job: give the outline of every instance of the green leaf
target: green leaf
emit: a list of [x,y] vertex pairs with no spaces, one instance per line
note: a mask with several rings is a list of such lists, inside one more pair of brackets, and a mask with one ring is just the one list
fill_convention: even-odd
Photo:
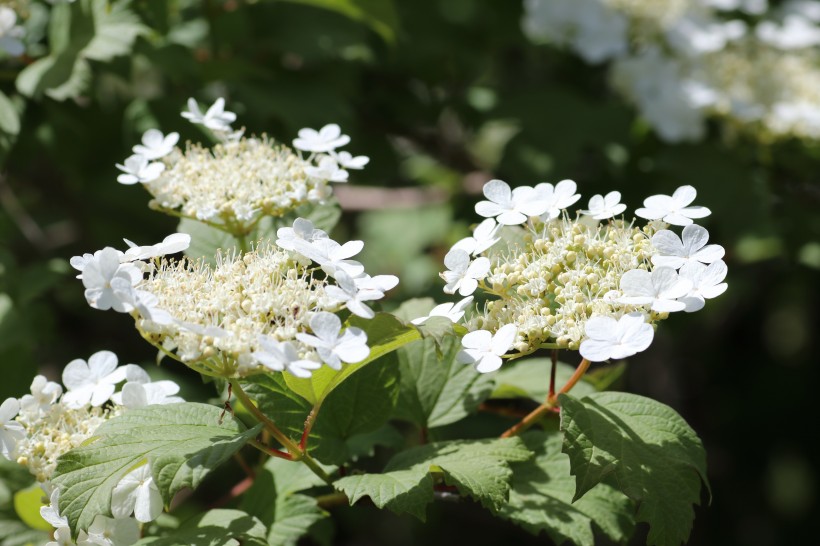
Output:
[[[495,388],[492,394],[492,398],[530,398],[540,403],[544,401],[548,395],[551,361],[547,358],[529,358],[506,364],[494,374]],[[567,364],[559,362],[556,371],[556,391],[558,391],[575,372],[575,368]],[[589,383],[582,379],[575,386],[572,391],[575,396],[582,396],[596,392],[595,388]]]
[[27,488],[16,492],[14,495],[14,509],[20,519],[29,527],[33,529],[51,531],[53,527],[48,522],[44,520],[40,514],[40,508],[44,505],[43,501],[45,496],[43,491],[39,484],[33,484]]
[[329,515],[319,508],[315,498],[296,492],[315,486],[324,485],[323,481],[302,464],[281,459],[273,458],[267,461],[262,470],[255,477],[253,485],[244,495],[240,508],[257,518],[269,528],[267,539],[269,544],[288,546],[296,543],[298,539],[306,534],[315,523]]
[[0,133],[13,136],[18,134],[20,129],[20,123],[18,111],[13,102],[0,90]]
[[0,513],[0,546],[28,546],[44,544],[50,540],[49,534],[44,531],[31,529],[25,524],[4,511]]
[[288,0],[292,2],[318,7],[338,12],[350,18],[361,22],[369,26],[383,38],[388,44],[395,44],[398,28],[398,17],[392,0]]
[[233,236],[226,232],[189,218],[182,218],[178,224],[177,231],[181,233],[185,233],[191,235],[191,243],[185,251],[185,255],[193,259],[202,258],[206,263],[215,264],[215,256],[218,250],[226,252],[237,247],[237,241]]
[[456,355],[461,349],[460,340],[452,335],[443,339],[440,347],[430,338],[418,341],[401,348],[397,352],[401,377],[399,398],[394,417],[415,423],[423,428],[433,428],[453,423],[465,417],[476,410],[479,404],[489,396],[493,381],[489,374],[478,373],[473,366],[468,366],[456,361]]
[[421,338],[418,330],[411,326],[405,325],[393,315],[386,313],[377,313],[373,319],[368,320],[353,316],[349,321],[349,326],[355,326],[365,331],[370,349],[370,355],[361,362],[353,364],[344,364],[341,370],[337,371],[325,366],[314,372],[311,378],[298,378],[287,373],[284,377],[288,386],[312,404],[320,403],[336,388],[356,371],[385,355],[412,341]]
[[267,531],[264,525],[258,519],[239,510],[229,509],[214,509],[193,518],[183,523],[181,527],[168,536],[162,537],[147,537],[137,542],[135,546],[177,546],[183,544],[194,544],[198,546],[268,546],[266,535]]
[[410,513],[424,521],[426,506],[433,498],[434,481],[432,473],[441,474],[445,483],[456,487],[460,493],[471,497],[487,507],[498,510],[506,502],[512,473],[509,463],[528,460],[532,454],[518,437],[492,440],[442,442],[419,447],[397,454],[389,463],[382,474],[367,474],[345,477],[333,483],[336,488],[346,493],[352,505],[366,495],[380,508],[386,507],[397,513]]
[[127,472],[146,461],[150,464],[154,479],[167,507],[176,492],[186,487],[195,488],[211,471],[241,448],[247,441],[257,435],[261,425],[247,431],[242,423],[231,415],[224,415],[219,407],[197,403],[158,405],[132,410],[111,419],[99,427],[90,443],[70,451],[59,458],[53,482],[61,488],[60,509],[74,530],[87,528],[97,514],[110,514],[111,495],[114,487]]
[[569,455],[572,474],[576,476],[576,492],[574,498],[578,499],[602,480],[615,485],[626,495],[639,503],[637,520],[650,524],[649,544],[678,545],[689,537],[694,516],[693,505],[700,502],[701,481],[708,486],[704,448],[698,436],[672,408],[651,399],[628,393],[606,392],[590,395],[580,400],[568,395],[558,396],[561,407],[561,428],[564,432],[563,451]]
[[575,484],[570,472],[569,458],[561,451],[562,437],[557,434],[546,435],[540,432],[529,432],[521,437],[528,448],[535,453],[535,457],[528,461],[511,465],[513,471],[512,486],[508,501],[499,511],[500,516],[514,522],[533,534],[544,532],[558,545],[566,541],[582,546],[594,546],[594,528],[617,543],[624,543],[631,536],[634,526],[634,504],[610,485],[600,484],[580,499],[573,503]]

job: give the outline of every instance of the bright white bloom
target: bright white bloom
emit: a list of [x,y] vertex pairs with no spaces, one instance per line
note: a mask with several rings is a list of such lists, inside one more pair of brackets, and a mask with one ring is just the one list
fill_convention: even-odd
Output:
[[165,169],[165,164],[158,162],[151,163],[147,157],[135,154],[127,158],[123,164],[116,164],[116,167],[125,173],[117,176],[117,181],[122,184],[130,185],[138,183],[145,183],[157,180]]
[[343,169],[353,169],[358,170],[364,168],[369,162],[369,157],[365,156],[352,156],[349,152],[345,151],[335,152],[331,151],[330,154]]
[[162,511],[163,505],[160,493],[153,479],[149,465],[144,464],[125,475],[114,488],[112,494],[111,507],[112,515],[116,518],[128,518],[133,512],[135,519],[139,522],[146,523],[152,521],[158,517]]
[[118,359],[114,353],[104,350],[93,354],[88,360],[76,359],[70,362],[63,371],[62,380],[67,389],[61,400],[64,406],[74,409],[80,408],[89,403],[94,407],[100,406],[110,399],[115,390],[115,384],[126,379],[126,367],[117,367]]
[[140,408],[152,405],[162,405],[185,402],[183,398],[175,395],[179,392],[179,386],[171,380],[162,380],[161,381],[145,383],[135,382],[129,382],[124,385],[120,393],[116,393],[111,397],[112,401],[129,409],[133,409]]
[[473,302],[474,296],[469,296],[456,303],[450,302],[444,303],[436,306],[425,316],[411,320],[411,324],[421,325],[430,318],[438,316],[448,318],[451,322],[456,323],[463,318],[466,308]]
[[399,282],[399,278],[393,275],[378,275],[372,278],[369,274],[364,274],[353,279],[357,288],[361,290],[375,290],[385,292],[397,286]]
[[679,273],[681,277],[687,279],[692,282],[692,289],[683,297],[678,299],[685,304],[685,312],[691,312],[698,311],[704,307],[706,299],[712,299],[722,294],[729,287],[724,281],[728,271],[725,261],[720,260],[707,265],[692,261],[688,262],[682,266]]
[[352,278],[342,270],[337,270],[335,276],[338,286],[328,285],[325,290],[326,294],[331,298],[339,302],[344,303],[349,311],[355,315],[369,319],[375,316],[374,311],[363,303],[366,301],[378,300],[384,297],[384,293],[380,290],[366,289],[360,289]]
[[47,506],[42,506],[40,509],[40,514],[43,519],[56,528],[66,527],[69,525],[66,517],[59,514],[59,500],[60,492],[59,488],[54,487],[50,495],[50,504]]
[[46,377],[38,374],[33,380],[31,387],[31,394],[24,395],[20,400],[21,412],[35,416],[39,415],[43,412],[48,410],[55,401],[59,398],[62,393],[62,386],[55,382],[48,381]]
[[692,282],[686,278],[681,278],[675,270],[669,267],[657,267],[651,273],[645,270],[639,269],[627,271],[621,278],[620,287],[624,295],[618,300],[622,303],[633,305],[650,305],[652,310],[659,313],[680,311],[685,308],[685,304],[675,299],[685,296],[692,287]]
[[593,362],[599,362],[611,359],[620,359],[628,357],[645,350],[649,347],[653,339],[654,333],[653,327],[645,321],[643,313],[634,312],[623,316],[617,320],[608,316],[595,316],[586,321],[585,330],[587,338],[581,344],[579,349],[582,357]]
[[17,442],[25,437],[26,433],[22,425],[14,419],[20,411],[20,404],[16,398],[8,398],[0,406],[0,454],[10,460],[15,453]]
[[231,125],[236,119],[236,114],[232,112],[224,110],[225,104],[224,98],[220,97],[208,109],[203,115],[196,100],[192,98],[188,98],[188,111],[181,113],[183,117],[196,124],[201,124],[214,131],[224,132],[231,131]]
[[581,198],[580,194],[576,194],[577,186],[575,182],[571,180],[562,180],[554,186],[549,183],[541,183],[535,186],[534,190],[538,201],[542,201],[548,204],[546,210],[541,216],[541,219],[545,221],[551,220],[557,218],[560,214],[562,210],[567,208],[576,202]]
[[91,544],[99,546],[130,546],[137,542],[140,537],[139,524],[134,518],[111,518],[98,514],[87,531],[87,537],[83,538],[83,534],[81,531],[78,541],[78,545],[87,544]]
[[370,349],[367,345],[367,334],[359,328],[349,327],[340,337],[341,321],[336,315],[326,312],[319,312],[312,317],[309,323],[314,335],[297,333],[296,338],[307,345],[314,347],[318,355],[327,365],[336,370],[341,370],[341,362],[354,363],[364,360],[370,353]]
[[459,249],[464,251],[473,256],[480,254],[491,247],[500,240],[499,232],[502,225],[496,223],[493,218],[488,218],[480,223],[474,230],[473,236],[464,238],[453,245],[452,249]]
[[184,251],[190,246],[191,236],[185,233],[174,233],[164,238],[162,242],[154,245],[142,246],[137,245],[127,239],[123,239],[130,248],[121,256],[121,261],[125,262],[137,260],[144,260]]
[[788,14],[784,18],[781,26],[772,21],[762,21],[755,29],[756,35],[761,41],[783,50],[800,49],[816,46],[820,44],[820,27],[800,14]]
[[357,261],[348,259],[359,253],[365,244],[361,241],[357,240],[347,242],[343,245],[329,238],[318,238],[309,243],[304,240],[294,239],[292,243],[295,251],[319,264],[328,275],[334,276],[337,270],[342,270],[353,278],[364,272],[364,267]]
[[483,279],[487,274],[490,268],[490,262],[488,258],[484,257],[477,258],[473,261],[470,260],[470,256],[464,250],[456,249],[451,249],[444,258],[444,263],[448,270],[439,274],[447,283],[444,289],[445,293],[452,294],[458,291],[461,296],[469,296],[475,291],[478,285],[478,280]]
[[501,355],[505,354],[513,345],[517,334],[517,327],[511,323],[503,326],[494,334],[486,330],[476,330],[465,335],[462,339],[463,348],[457,355],[458,361],[474,365],[479,373],[486,373],[496,371],[501,367],[502,363]]
[[688,206],[695,200],[697,193],[694,187],[686,185],[678,188],[672,196],[664,195],[655,195],[644,199],[644,208],[639,208],[634,212],[640,217],[651,220],[656,220],[660,219],[670,224],[684,226],[692,224],[692,218],[702,218],[712,214],[708,208],[700,206]]
[[162,325],[172,324],[175,319],[166,311],[160,308],[158,298],[153,294],[147,291],[135,289],[127,280],[120,278],[114,278],[111,282],[111,287],[117,300],[133,309],[137,310],[143,318],[157,324]]
[[120,258],[122,253],[110,247],[106,248],[96,252],[91,259],[86,262],[82,271],[82,281],[85,288],[85,296],[90,306],[102,310],[113,309],[118,312],[130,312],[132,308],[129,304],[123,301],[115,294],[111,284],[113,279],[120,278],[134,286],[142,279],[142,272],[136,267],[129,263],[121,263]]
[[347,182],[349,176],[347,171],[339,167],[335,159],[329,155],[321,158],[317,167],[305,167],[305,174],[313,178],[321,180],[325,180],[333,182]]
[[311,377],[312,371],[321,368],[321,363],[305,359],[301,359],[294,344],[288,341],[280,342],[269,336],[259,336],[259,349],[250,354],[255,360],[264,366],[274,371],[287,371],[297,377],[306,378]]
[[341,134],[341,128],[336,124],[327,124],[318,131],[308,128],[303,128],[298,133],[298,138],[293,140],[294,147],[300,150],[310,152],[330,152],[349,143],[351,137]]
[[179,134],[175,132],[170,133],[166,136],[160,131],[156,129],[149,129],[142,135],[142,144],[133,146],[133,150],[135,154],[140,155],[149,160],[154,160],[159,159],[171,153],[179,140]]
[[721,259],[724,255],[725,251],[723,247],[715,244],[707,245],[709,235],[706,229],[695,224],[691,224],[683,228],[681,237],[669,230],[659,230],[651,239],[652,245],[660,252],[652,257],[652,263],[656,266],[665,266],[678,269],[683,265],[693,261],[708,264]]
[[9,56],[16,57],[22,55],[25,51],[25,46],[21,40],[25,32],[22,26],[16,25],[17,16],[13,9],[6,6],[0,6],[0,50],[4,50]]
[[292,227],[282,227],[277,230],[277,237],[276,244],[283,249],[294,251],[295,249],[293,242],[296,239],[311,243],[318,239],[327,239],[328,235],[325,231],[315,228],[311,221],[303,218],[297,218],[294,222]]
[[516,225],[524,223],[529,216],[538,216],[544,213],[548,207],[548,203],[538,200],[534,189],[526,186],[518,187],[512,190],[506,182],[499,180],[491,180],[484,185],[483,192],[488,201],[480,201],[475,206],[475,210],[479,215],[489,218],[495,217],[500,225]]
[[620,203],[621,193],[617,191],[612,191],[604,196],[597,194],[590,198],[589,203],[589,209],[580,211],[582,214],[591,216],[596,220],[602,220],[612,218],[622,213],[626,210],[626,205]]

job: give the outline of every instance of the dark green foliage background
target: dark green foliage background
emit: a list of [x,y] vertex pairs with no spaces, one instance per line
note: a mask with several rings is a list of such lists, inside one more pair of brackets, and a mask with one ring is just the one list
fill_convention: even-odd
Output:
[[[115,351],[123,362],[150,363],[156,355],[134,333],[130,317],[88,309],[67,258],[109,245],[123,248],[122,237],[147,245],[175,230],[176,221],[149,211],[145,191],[116,184],[116,168],[147,127],[180,132],[183,139],[201,140],[204,136],[178,115],[190,95],[205,103],[224,95],[246,129],[289,142],[301,127],[337,122],[352,138],[351,152],[372,157],[366,171],[351,173],[351,186],[413,187],[425,205],[395,209],[396,199],[339,196],[346,209],[337,236],[364,238],[368,272],[398,274],[403,281],[386,308],[412,296],[432,296],[444,302],[437,276],[444,253],[477,220],[471,210],[483,182],[495,176],[515,185],[574,178],[584,197],[619,189],[631,211],[647,196],[692,183],[713,214],[705,223],[714,241],[726,247],[730,290],[699,313],[676,315],[662,325],[650,350],[633,358],[619,387],[660,400],[680,412],[704,440],[714,497],[712,505],[699,507],[690,544],[807,544],[818,517],[818,452],[811,400],[817,391],[820,242],[820,146],[810,142],[760,143],[715,123],[703,143],[670,145],[660,141],[625,102],[609,91],[604,68],[590,67],[568,53],[529,43],[520,31],[521,3],[504,0],[363,0],[291,1],[141,0],[130,7],[150,30],[136,41],[131,54],[105,62],[90,60],[93,77],[72,99],[61,101],[41,96],[26,100],[18,140],[0,139],[2,207],[0,213],[0,398],[22,395],[38,370],[56,379],[65,363],[104,348]],[[338,544],[509,544],[544,543],[468,504],[438,503],[425,524],[369,508],[334,508]],[[171,365],[159,370],[186,384],[185,395],[195,400],[214,392]],[[493,435],[510,424],[505,419],[476,431],[469,419],[441,437]],[[12,98],[15,74],[33,59],[4,61],[0,90]]]

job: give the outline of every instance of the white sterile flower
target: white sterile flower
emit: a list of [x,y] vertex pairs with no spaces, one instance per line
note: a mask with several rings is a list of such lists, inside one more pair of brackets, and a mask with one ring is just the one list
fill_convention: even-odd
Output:
[[347,182],[349,176],[347,171],[339,167],[335,159],[329,155],[321,158],[317,167],[312,166],[304,168],[305,173],[310,177],[321,180],[325,180],[333,182]]
[[474,299],[473,296],[469,296],[456,303],[450,302],[444,303],[436,306],[425,316],[411,320],[411,324],[419,325],[424,323],[430,318],[438,316],[448,318],[451,322],[456,323],[464,316],[466,307],[470,305]]
[[85,253],[80,256],[73,256],[70,260],[70,265],[77,270],[81,273],[75,277],[82,280],[82,273],[87,265],[94,260],[94,255],[89,253]]
[[685,304],[675,299],[685,296],[692,287],[692,281],[680,277],[674,269],[669,267],[657,267],[651,273],[645,270],[637,269],[628,271],[621,277],[620,287],[624,295],[618,301],[622,303],[634,305],[650,305],[652,310],[660,313],[680,311],[685,308]]
[[681,237],[669,230],[661,230],[654,234],[651,240],[652,245],[661,253],[652,256],[651,261],[656,266],[665,266],[677,269],[688,262],[701,262],[707,264],[720,260],[724,255],[725,251],[723,247],[717,244],[707,245],[709,237],[708,231],[704,228],[695,224],[691,224],[683,228]]
[[365,244],[361,241],[357,240],[347,242],[343,245],[329,238],[319,238],[309,242],[297,238],[292,241],[295,251],[319,264],[324,272],[334,277],[337,270],[342,270],[353,278],[364,272],[364,267],[360,262],[348,259],[360,252]]
[[599,362],[611,359],[620,359],[628,357],[645,350],[649,347],[653,339],[654,333],[653,327],[645,321],[643,313],[634,312],[623,316],[617,320],[608,316],[594,316],[585,323],[586,340],[582,341],[579,350],[582,357],[593,362]]
[[580,194],[576,194],[577,185],[574,181],[566,179],[559,182],[554,186],[549,183],[541,183],[535,186],[535,199],[539,201],[547,204],[545,212],[540,215],[543,220],[551,220],[557,218],[560,214],[561,210],[565,209],[572,205],[580,199]]
[[70,362],[63,371],[62,380],[67,390],[60,401],[66,406],[75,410],[90,403],[94,407],[100,406],[110,399],[115,390],[115,384],[126,379],[126,367],[117,367],[118,360],[116,355],[109,351],[103,350],[92,355],[88,360],[76,359]]
[[24,395],[20,400],[21,411],[24,413],[34,414],[38,415],[43,412],[48,410],[55,401],[59,398],[62,393],[62,386],[55,382],[48,381],[46,377],[42,375],[36,375],[30,387],[31,394]]
[[489,218],[495,217],[499,224],[506,225],[516,225],[524,223],[529,216],[537,216],[542,214],[547,210],[548,204],[544,201],[538,200],[534,189],[526,186],[518,187],[512,190],[506,182],[499,180],[491,180],[483,186],[483,192],[488,201],[480,201],[475,206],[475,210],[479,215]]
[[348,327],[340,337],[341,321],[336,315],[326,312],[318,312],[310,319],[309,323],[314,335],[297,332],[296,336],[299,341],[315,348],[319,356],[327,365],[336,370],[341,370],[341,362],[354,363],[364,360],[370,353],[370,349],[367,345],[367,334],[359,328]]
[[209,109],[203,114],[196,100],[192,98],[188,98],[188,111],[182,112],[181,115],[193,123],[203,125],[207,128],[216,131],[224,132],[232,130],[231,125],[236,119],[236,114],[232,112],[224,110],[225,102],[224,98],[219,97]]
[[293,140],[294,147],[300,150],[310,152],[330,152],[349,143],[351,137],[341,134],[341,128],[336,124],[327,124],[318,131],[308,128],[301,129],[298,133],[298,138]]
[[121,302],[137,310],[142,317],[157,324],[166,325],[174,323],[174,318],[166,311],[158,307],[159,300],[155,295],[147,291],[135,289],[127,280],[120,278],[114,278],[111,282],[111,287],[116,298]]
[[367,274],[363,274],[353,279],[357,287],[361,290],[375,290],[385,292],[397,286],[399,282],[399,278],[394,275],[379,275],[372,277]]
[[133,152],[144,157],[149,160],[154,160],[162,158],[172,152],[179,139],[179,134],[175,132],[170,133],[166,136],[160,131],[156,129],[149,129],[142,135],[142,144],[133,146]]
[[345,151],[336,152],[333,151],[329,152],[339,165],[345,169],[352,169],[359,170],[369,163],[369,157],[365,156],[352,156],[349,152]]
[[23,37],[25,32],[22,26],[16,25],[17,16],[14,10],[6,6],[0,6],[0,50],[5,50],[10,56],[15,57],[22,55],[25,50],[23,42],[19,39]]
[[384,298],[384,293],[379,290],[364,288],[360,289],[354,280],[342,270],[337,270],[335,276],[338,286],[328,285],[325,289],[325,293],[334,300],[344,303],[348,310],[352,313],[358,316],[369,319],[375,316],[374,311],[362,302],[376,300]]
[[283,249],[294,251],[295,249],[293,241],[298,239],[310,243],[318,239],[327,239],[328,235],[325,231],[315,228],[311,221],[303,218],[297,218],[294,222],[292,227],[282,227],[277,230],[277,237],[276,244]]
[[475,229],[472,236],[464,238],[455,243],[452,248],[462,250],[471,255],[475,256],[483,252],[491,247],[500,240],[499,232],[501,227],[493,218],[488,218],[480,223]]
[[139,246],[125,238],[124,240],[129,247],[120,258],[122,262],[127,262],[137,260],[144,260],[184,251],[190,246],[191,236],[185,233],[174,233],[164,238],[162,242],[154,245],[143,246]]
[[163,380],[159,381],[147,383],[129,382],[124,385],[120,393],[116,393],[111,397],[112,401],[129,409],[133,409],[140,408],[152,405],[162,405],[185,402],[183,398],[175,395],[179,392],[179,387],[175,382],[168,380]]
[[479,257],[472,262],[468,253],[460,249],[451,249],[444,258],[444,263],[448,270],[439,274],[447,284],[444,288],[445,293],[452,294],[457,291],[462,296],[469,296],[475,291],[478,285],[478,280],[482,279],[487,275],[491,264],[489,259],[485,257]]
[[644,208],[636,209],[635,214],[645,219],[654,220],[660,219],[670,224],[684,226],[692,224],[692,218],[702,218],[711,214],[710,209],[700,206],[688,206],[695,200],[697,193],[694,187],[686,185],[678,188],[672,196],[664,195],[655,195],[644,199]]
[[260,335],[258,339],[259,343],[259,349],[250,354],[255,360],[264,366],[274,371],[287,371],[296,377],[305,378],[311,377],[312,371],[321,368],[321,363],[310,360],[300,358],[295,345],[290,341],[281,342],[269,336]]
[[517,327],[511,323],[503,326],[494,334],[486,330],[476,330],[465,335],[462,339],[463,348],[457,355],[458,361],[474,365],[479,373],[486,373],[496,371],[501,367],[502,361],[501,357],[513,346],[517,333]]
[[84,294],[90,306],[102,310],[114,309],[119,312],[129,312],[133,309],[130,304],[122,301],[114,292],[111,285],[112,279],[121,278],[134,286],[142,280],[142,272],[131,263],[121,263],[119,257],[123,254],[109,246],[96,252],[91,260],[86,263],[82,272],[82,282],[86,289]]
[[59,514],[59,500],[60,492],[59,488],[54,487],[50,495],[50,505],[40,507],[40,514],[43,519],[56,528],[66,527],[69,525],[66,517]]
[[589,209],[580,211],[582,214],[591,216],[596,220],[602,220],[612,218],[624,212],[626,208],[625,204],[620,203],[621,195],[619,191],[612,191],[604,196],[597,194],[590,198],[589,203]]
[[20,408],[20,404],[16,398],[8,398],[0,406],[0,454],[9,459],[11,459],[16,449],[17,442],[25,438],[26,434],[25,430],[22,425],[15,420]]
[[784,17],[781,26],[772,21],[764,21],[758,24],[755,30],[757,38],[770,45],[784,50],[808,48],[820,44],[820,28],[812,21],[799,14],[789,14]]
[[117,176],[117,181],[122,184],[131,185],[138,183],[144,183],[151,182],[159,178],[162,173],[165,169],[165,164],[158,162],[149,162],[149,159],[141,155],[135,154],[127,158],[123,164],[116,164],[116,167],[125,173]]
[[86,538],[81,531],[78,541],[78,545],[87,544],[91,544],[99,546],[128,546],[132,545],[138,541],[140,537],[139,523],[133,518],[111,518],[98,514],[88,528]]
[[[70,527],[67,525],[55,529],[53,535],[53,540],[48,542],[43,546],[77,546],[78,543],[74,541],[71,535]],[[87,535],[84,531],[80,531],[78,539],[82,541],[78,544],[84,545],[89,544],[87,541]]]
[[688,262],[682,266],[679,273],[681,277],[690,280],[693,286],[687,294],[678,300],[684,303],[686,312],[693,312],[702,309],[705,305],[705,299],[712,299],[722,294],[728,287],[727,283],[723,282],[727,274],[728,269],[724,261],[720,260],[707,265],[697,262]]
[[116,518],[128,518],[133,512],[135,519],[139,522],[146,523],[152,521],[158,517],[162,511],[163,505],[160,493],[155,483],[148,464],[144,464],[125,475],[113,489],[111,503],[111,513]]

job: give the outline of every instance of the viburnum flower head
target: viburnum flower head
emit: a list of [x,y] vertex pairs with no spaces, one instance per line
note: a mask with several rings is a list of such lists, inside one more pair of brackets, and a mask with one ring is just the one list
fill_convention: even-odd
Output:
[[304,128],[298,131],[298,138],[293,140],[294,147],[300,150],[309,152],[328,153],[349,143],[350,137],[342,134],[339,125],[335,124],[327,124],[318,131],[310,128]]
[[340,370],[342,362],[349,363],[355,363],[364,360],[370,353],[370,349],[367,345],[367,334],[359,328],[349,327],[340,335],[342,325],[340,319],[334,314],[326,312],[320,312],[313,315],[309,322],[313,335],[302,333],[296,334],[296,338],[307,345],[314,347],[321,360],[335,370]]
[[[89,259],[84,261],[81,277],[85,289],[85,296],[90,306],[102,310],[113,309],[119,312],[129,312],[133,309],[129,304],[121,300],[115,293],[111,284],[113,279],[120,278],[134,287],[142,278],[142,272],[131,263],[121,263],[121,257],[122,253],[110,247],[98,251]],[[73,259],[72,263],[76,263]]]
[[452,294],[457,291],[462,296],[469,296],[475,291],[478,285],[478,280],[483,279],[487,274],[490,268],[490,260],[483,256],[471,261],[469,254],[463,250],[457,249],[451,249],[444,258],[444,263],[448,270],[439,274],[447,283],[444,288],[445,293]]
[[348,259],[357,254],[363,249],[364,243],[358,239],[341,244],[329,238],[317,238],[310,242],[304,240],[294,239],[292,243],[295,251],[319,264],[324,272],[333,277],[337,270],[342,270],[353,278],[364,272],[364,267],[360,262]]
[[596,220],[603,220],[615,217],[622,213],[626,210],[626,205],[620,203],[621,193],[617,191],[612,191],[603,196],[599,194],[593,196],[589,201],[589,209],[580,211],[582,214],[590,216]]
[[678,188],[672,196],[664,195],[655,195],[644,199],[644,207],[636,209],[635,214],[643,218],[651,220],[662,220],[670,224],[681,226],[686,226],[693,223],[693,219],[706,217],[711,214],[710,209],[700,206],[688,206],[696,199],[697,193],[693,186],[686,185]]
[[705,305],[705,299],[712,299],[722,294],[729,287],[724,281],[728,271],[726,264],[721,259],[708,265],[694,261],[687,262],[681,268],[678,275],[692,282],[692,287],[688,293],[678,300],[684,303],[686,312],[693,312],[702,309]]
[[138,154],[134,154],[127,158],[123,164],[117,164],[116,167],[124,173],[117,176],[117,181],[122,184],[131,185],[138,183],[147,183],[158,179],[165,169],[165,164],[158,162],[150,162],[148,158]]
[[8,398],[0,406],[0,454],[9,459],[12,457],[16,449],[17,442],[23,439],[26,435],[25,429],[15,419],[20,409],[20,404],[16,398]]
[[133,147],[133,152],[149,160],[157,160],[171,153],[179,140],[179,134],[175,132],[165,135],[160,131],[156,129],[149,129],[142,136],[142,143]]
[[451,302],[444,303],[436,306],[425,316],[411,320],[411,324],[420,325],[433,317],[444,317],[454,323],[456,323],[463,318],[466,308],[473,302],[474,296],[469,296],[455,303]]
[[457,354],[457,359],[461,362],[474,365],[479,373],[486,373],[498,370],[502,364],[502,356],[513,346],[517,333],[517,327],[511,323],[503,326],[494,334],[486,330],[476,330],[465,335],[462,340],[463,349]]
[[70,362],[63,370],[62,380],[67,390],[60,401],[67,407],[77,409],[89,404],[94,407],[100,406],[110,399],[115,390],[115,385],[126,379],[126,367],[117,367],[118,361],[116,354],[106,350],[102,350],[92,355],[88,360],[76,359]]
[[280,342],[269,336],[259,336],[259,349],[250,354],[256,361],[271,370],[279,372],[286,371],[297,377],[304,378],[311,377],[312,371],[321,368],[321,363],[306,359],[301,359],[294,344],[288,341]]
[[47,410],[62,395],[62,386],[55,382],[48,381],[46,377],[42,375],[37,375],[33,380],[30,388],[31,394],[24,395],[20,400],[21,412],[38,415]]
[[475,210],[479,215],[489,218],[495,217],[499,224],[506,225],[516,225],[524,223],[531,216],[538,216],[544,213],[548,207],[548,203],[539,199],[532,187],[521,186],[511,190],[509,185],[505,182],[500,180],[491,180],[484,185],[483,192],[488,201],[481,201],[475,205]]
[[151,522],[158,517],[162,511],[163,505],[160,493],[155,483],[148,464],[144,464],[125,475],[113,489],[111,503],[111,513],[116,518],[127,518],[133,513],[136,521],[143,523]]
[[476,256],[487,250],[500,240],[499,232],[502,227],[492,218],[488,218],[477,225],[472,235],[474,236],[463,238],[453,245],[452,249],[458,249],[463,250],[471,255]]
[[645,350],[649,347],[653,339],[654,333],[653,327],[645,321],[644,314],[637,312],[624,315],[617,320],[608,316],[594,316],[585,323],[586,340],[582,341],[579,349],[582,357],[593,362],[600,362],[611,359],[620,359],[628,357]]
[[685,304],[676,299],[686,296],[692,287],[692,282],[685,278],[680,277],[673,268],[661,266],[654,269],[651,273],[645,270],[637,269],[627,271],[621,278],[620,285],[623,295],[618,301],[622,303],[633,305],[650,305],[651,310],[659,313],[680,311],[685,308]]
[[706,229],[695,224],[684,226],[681,237],[669,230],[661,230],[654,234],[651,240],[652,244],[660,253],[652,256],[652,263],[656,266],[665,266],[677,269],[689,262],[698,262],[709,264],[721,259],[724,255],[725,251],[722,246],[715,244],[707,245],[709,234]]
[[554,186],[549,183],[541,183],[535,186],[534,190],[536,202],[542,202],[546,203],[546,210],[540,216],[542,220],[547,221],[557,218],[560,214],[561,210],[565,209],[572,205],[580,199],[580,194],[576,194],[577,185],[574,181],[566,179],[559,182]]
[[225,111],[225,102],[224,98],[220,97],[207,110],[203,115],[195,98],[188,98],[188,111],[182,112],[181,116],[193,123],[204,125],[205,127],[214,131],[223,132],[231,131],[231,125],[236,119],[236,114],[229,111]]

